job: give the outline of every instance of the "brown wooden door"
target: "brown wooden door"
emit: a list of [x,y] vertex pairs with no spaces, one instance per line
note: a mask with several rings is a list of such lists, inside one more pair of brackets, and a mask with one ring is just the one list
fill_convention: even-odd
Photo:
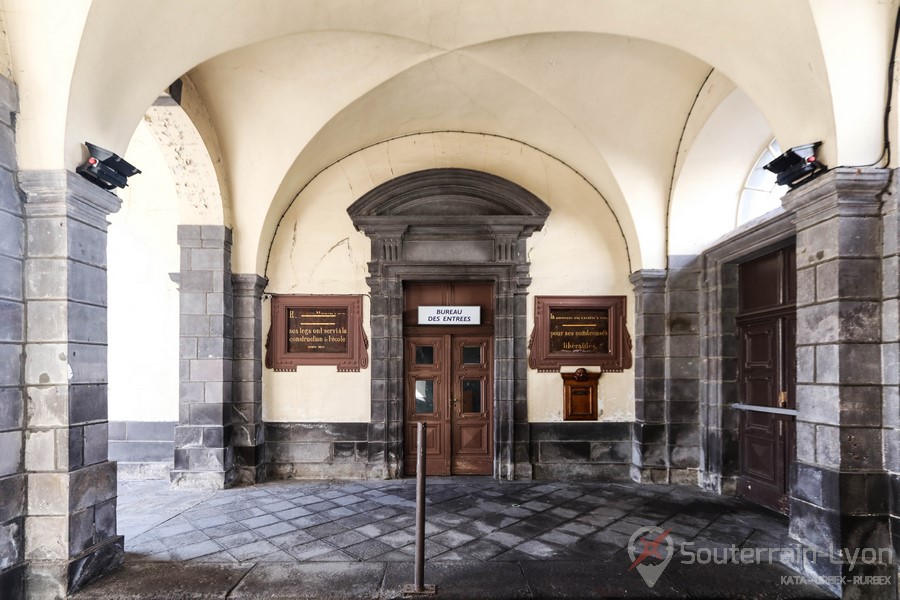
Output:
[[793,246],[747,263],[741,267],[741,315],[738,319],[739,359],[739,457],[740,471],[738,485],[738,494],[767,507],[786,514],[788,510],[789,474],[795,455],[796,322],[794,305],[795,299]]
[[491,475],[493,466],[492,418],[491,336],[445,334],[407,336],[405,347],[405,473],[413,475],[416,471],[416,422],[426,422],[426,471],[427,475],[478,474]]

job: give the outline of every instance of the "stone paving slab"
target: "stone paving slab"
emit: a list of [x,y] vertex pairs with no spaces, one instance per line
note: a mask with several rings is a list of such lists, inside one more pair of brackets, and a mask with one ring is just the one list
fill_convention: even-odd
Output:
[[[636,530],[654,525],[668,531],[676,548],[689,541],[695,549],[788,547],[787,519],[737,499],[710,494],[693,487],[590,482],[507,482],[484,478],[429,478],[426,514],[426,582],[438,584],[441,598],[723,597],[769,598],[830,597],[816,586],[781,586],[781,575],[794,574],[782,565],[684,565],[676,552],[655,586],[649,587],[631,566],[628,547]],[[170,489],[166,481],[119,483],[119,533],[125,535],[126,565],[122,570],[76,594],[73,598],[395,598],[403,584],[413,582],[415,484],[412,480],[342,482],[280,481],[220,491]]]

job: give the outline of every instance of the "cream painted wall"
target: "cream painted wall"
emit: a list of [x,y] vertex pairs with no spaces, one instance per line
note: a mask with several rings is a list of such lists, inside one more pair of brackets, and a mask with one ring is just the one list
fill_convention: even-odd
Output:
[[[324,170],[301,192],[280,221],[269,255],[266,293],[368,294],[365,280],[370,252],[369,239],[354,230],[345,209],[366,192],[394,177],[421,169],[450,166],[483,170],[514,181],[542,198],[553,209],[544,231],[535,234],[528,244],[533,280],[529,298],[529,320],[534,295],[568,294],[589,295],[627,295],[629,304],[628,327],[633,330],[633,297],[628,279],[628,258],[624,239],[606,202],[584,178],[560,161],[512,140],[488,136],[443,132],[402,138],[376,145],[352,155]],[[296,372],[278,373],[265,369],[263,382],[264,418],[268,421],[369,421],[370,370],[355,373],[337,373],[335,367],[301,367]],[[561,420],[562,379],[556,374],[528,372],[529,419],[533,421]],[[633,370],[622,373],[607,373],[600,381],[602,420],[631,420],[634,412]],[[264,329],[269,329],[270,306],[264,305]],[[366,301],[364,323],[368,324],[368,305]]]
[[[266,294],[364,294],[363,313],[364,328],[369,336],[369,316],[368,287],[365,282],[370,251],[368,238],[354,229],[345,209],[356,199],[341,168],[333,167],[320,175],[300,194],[285,214],[272,243],[266,275],[269,279]],[[276,372],[265,368],[263,374],[263,419],[274,422],[368,422],[370,417],[370,368],[356,372],[337,372],[336,366],[300,366],[293,372]],[[270,328],[271,303],[263,302],[263,332]]]
[[[614,216],[595,190],[573,172],[557,162],[547,163],[548,195],[542,198],[551,206],[552,211],[543,230],[534,234],[528,241],[528,254],[533,282],[529,289],[528,308],[529,336],[533,327],[534,295],[625,295],[627,304],[627,328],[634,335],[634,300],[623,238],[614,223]],[[634,370],[630,369],[621,373],[604,373],[599,380],[599,421],[628,421],[634,419]],[[558,373],[542,373],[528,369],[528,419],[532,422],[562,421],[563,380]],[[590,371],[596,371],[596,367],[584,366]],[[578,367],[569,367],[564,371],[573,371]]]
[[142,170],[142,174],[130,178],[128,187],[118,193],[123,200],[121,211],[111,215],[108,241],[108,268],[109,420],[178,421],[179,400],[179,303],[177,287],[168,274],[180,271],[176,230],[179,213],[175,184],[164,155],[146,123],[142,123],[137,129],[124,158]]
[[716,106],[694,139],[683,163],[673,194],[669,220],[669,255],[697,255],[715,240],[736,227],[738,203],[745,183],[760,154],[772,137],[771,129],[764,117],[744,92],[736,88]]

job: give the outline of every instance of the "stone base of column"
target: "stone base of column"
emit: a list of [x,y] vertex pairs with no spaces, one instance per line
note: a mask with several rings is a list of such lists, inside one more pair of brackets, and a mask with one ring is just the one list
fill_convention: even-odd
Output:
[[67,561],[29,561],[25,575],[25,583],[28,598],[64,598],[98,579],[121,567],[124,562],[124,536],[114,536],[88,549]]
[[224,471],[208,471],[204,472],[194,471],[172,470],[170,474],[170,480],[173,488],[192,489],[224,489],[232,487],[235,483],[236,475],[234,470]]
[[0,571],[0,597],[12,600],[19,600],[25,598],[25,580],[26,566],[23,562],[12,567]]
[[247,486],[262,482],[266,480],[265,447],[264,443],[256,446],[235,446],[234,450],[235,454],[234,481],[234,485],[239,486]]
[[644,484],[662,484],[669,483],[668,479],[669,475],[669,469],[662,467],[645,467],[637,465],[632,465],[630,472],[632,481]]

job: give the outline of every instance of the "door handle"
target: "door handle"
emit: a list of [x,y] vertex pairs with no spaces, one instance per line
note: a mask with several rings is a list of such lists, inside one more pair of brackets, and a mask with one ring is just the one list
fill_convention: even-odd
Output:
[[780,391],[778,394],[778,406],[782,408],[788,407],[787,406],[787,391]]

